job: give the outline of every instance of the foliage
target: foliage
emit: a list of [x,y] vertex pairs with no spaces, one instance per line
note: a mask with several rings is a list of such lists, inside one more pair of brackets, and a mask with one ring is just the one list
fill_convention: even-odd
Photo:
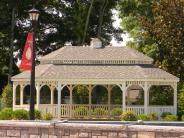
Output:
[[93,114],[95,117],[102,116],[107,116],[108,112],[103,108],[95,108],[93,112]]
[[120,108],[113,108],[111,112],[111,115],[114,117],[119,117],[122,113],[122,109]]
[[2,98],[0,96],[0,109],[1,111],[3,107],[2,102]]
[[4,108],[0,113],[0,120],[11,120],[13,117],[13,112],[12,108]]
[[47,112],[48,113],[43,114],[42,118],[44,119],[42,120],[52,120],[53,119],[53,115],[51,113]]
[[151,121],[155,121],[159,119],[158,115],[155,113],[149,113],[148,116]]
[[178,116],[178,120],[182,120],[182,116],[184,115],[184,111],[178,110],[177,115]]
[[92,93],[92,104],[107,104],[108,98],[108,94],[107,90],[104,86],[98,85],[94,87]]
[[88,115],[88,109],[85,107],[79,107],[75,109],[74,112],[74,116]]
[[184,121],[184,115],[181,116],[181,121]]
[[[121,0],[118,7],[122,21],[121,25],[123,30],[129,34],[134,40],[128,43],[129,46],[138,50],[150,56],[154,59],[154,64],[158,67],[163,69],[179,77],[182,83],[184,79],[184,68],[183,64],[184,60],[184,55],[182,51],[184,51],[184,41],[183,37],[184,33],[184,12],[183,14],[184,0],[171,0],[173,1],[167,0],[162,1],[154,0],[149,0],[145,1],[141,0]],[[167,91],[166,93],[160,91],[157,93],[152,92],[150,97],[154,97],[151,100],[152,104],[157,104],[170,105],[173,101],[171,93]],[[184,101],[184,95],[182,91],[179,94],[178,104],[180,112],[184,111],[183,105]]]
[[184,114],[184,83],[181,83],[180,86],[179,90],[180,89],[179,91],[178,98],[178,109],[180,114]]
[[13,118],[19,120],[28,120],[28,111],[24,110],[25,109],[21,109],[19,110],[15,110],[13,113]]
[[163,112],[161,116],[163,119],[168,115],[172,115],[172,113],[168,112]]
[[122,92],[119,86],[116,86],[112,88],[111,95],[111,103],[114,104],[122,104]]
[[121,23],[122,29],[126,31],[133,37],[133,41],[129,43],[129,46],[133,47],[146,54],[150,56],[154,59],[154,63],[156,66],[161,68],[177,76],[183,80],[184,76],[184,68],[183,64],[184,54],[178,51],[183,51],[184,43],[183,35],[184,33],[184,16],[183,12],[184,2],[183,0],[172,0],[174,1],[166,0],[162,1],[152,0],[143,1],[143,0],[138,1],[136,0],[121,0],[118,7],[120,12],[120,16],[122,20],[122,25]]
[[123,112],[123,114],[121,116],[121,120],[124,121],[136,121],[137,120],[137,116],[132,112],[130,111],[126,111],[128,112]]
[[3,107],[12,107],[12,103],[13,95],[12,85],[9,84],[5,86],[3,90],[2,97],[2,103]]
[[164,119],[164,121],[177,121],[177,116],[173,115],[167,115]]
[[42,119],[41,112],[42,111],[36,110],[35,111],[35,119],[39,119],[38,120]]
[[142,114],[140,114],[139,116],[138,114],[138,118],[139,120],[148,121],[150,120],[149,116]]
[[73,97],[74,103],[79,104],[85,104],[89,103],[89,98],[88,94],[89,96],[88,92],[89,94],[87,87],[86,87],[82,85],[79,85],[75,87],[73,91]]
[[149,100],[151,105],[173,105],[173,88],[169,86],[153,86],[150,88],[149,95],[149,99],[151,100]]
[[40,92],[41,93],[42,93],[40,96],[40,103],[43,104],[47,104],[51,102],[50,93],[51,93],[50,88],[46,85],[45,85],[41,87]]

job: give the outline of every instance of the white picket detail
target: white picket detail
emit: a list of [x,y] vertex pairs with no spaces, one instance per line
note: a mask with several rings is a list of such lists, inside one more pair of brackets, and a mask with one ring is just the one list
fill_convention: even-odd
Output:
[[52,114],[54,118],[56,118],[58,113],[57,111],[58,109],[57,108],[57,104],[52,104],[54,105],[48,104],[40,104],[39,106],[39,110],[43,113],[41,114],[50,113]]
[[134,107],[130,106],[128,107],[126,107],[126,111],[130,111],[135,113],[137,115],[144,114],[144,107],[142,106],[132,106]]
[[157,115],[161,116],[163,112],[169,112],[173,114],[175,113],[174,106],[149,106],[148,111],[148,113],[154,113],[152,112],[157,113]]
[[[121,108],[123,111],[122,106],[123,105],[110,105],[110,106],[106,104],[90,104],[92,105],[86,104],[71,104],[73,105],[67,104],[61,104],[61,118],[108,118],[110,115],[109,111],[110,112],[115,108]],[[161,116],[163,112],[169,112],[173,114],[174,114],[175,109],[174,106],[148,106],[148,113],[155,113],[159,116]],[[40,104],[38,108],[43,114],[46,113],[52,113],[53,117],[56,118],[57,118],[58,112],[58,105],[56,104]],[[135,113],[136,115],[143,114],[144,114],[144,106],[126,106],[126,111],[131,111]],[[29,105],[25,104],[23,105],[14,105],[14,110],[22,109],[29,110]],[[37,108],[36,105],[35,108]]]

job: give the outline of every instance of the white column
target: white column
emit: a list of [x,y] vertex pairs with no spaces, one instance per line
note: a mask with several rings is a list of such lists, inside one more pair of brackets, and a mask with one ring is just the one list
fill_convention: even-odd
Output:
[[122,96],[122,105],[123,111],[126,111],[126,83],[124,81],[121,86]]
[[73,110],[72,111],[73,98],[72,99],[73,92],[72,94],[73,89],[72,85],[69,86],[70,96],[70,118],[72,118],[72,114]]
[[20,105],[22,108],[23,104],[23,94],[24,86],[22,85],[20,85]]
[[40,85],[38,83],[36,86],[36,105],[37,109],[39,109],[40,101]]
[[173,104],[174,108],[174,113],[176,116],[177,112],[177,85],[178,84],[174,85],[174,96],[173,99],[174,97],[173,102],[174,106]]
[[51,103],[53,106],[54,102],[54,88],[51,88]]
[[147,114],[148,114],[148,87],[147,82],[145,82],[144,91],[144,113]]
[[60,83],[57,88],[58,92],[58,103],[57,107],[58,111],[58,118],[60,121],[61,113],[61,95],[62,87]]
[[14,110],[16,103],[16,85],[13,84],[13,110]]
[[108,94],[108,114],[110,118],[110,114],[111,102],[111,86],[109,85],[107,86]]
[[89,109],[90,113],[89,111],[89,116],[91,119],[91,114],[92,108],[91,107],[92,101],[91,97],[92,91],[92,86],[90,84],[88,88],[89,94]]

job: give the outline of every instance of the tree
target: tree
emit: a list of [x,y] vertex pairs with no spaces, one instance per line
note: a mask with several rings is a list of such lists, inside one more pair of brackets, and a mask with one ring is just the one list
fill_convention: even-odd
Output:
[[90,5],[87,16],[85,26],[84,33],[83,37],[82,44],[84,44],[86,37],[87,30],[89,23],[90,16],[92,11],[93,5],[95,0],[92,0],[90,4]]
[[2,97],[2,103],[3,107],[12,107],[12,103],[13,95],[12,85],[9,84],[5,86],[3,90]]
[[[184,80],[184,21],[184,0],[162,0],[164,1],[156,0],[138,0],[140,1],[134,0],[121,0],[118,7],[122,21],[121,25],[123,30],[130,34],[134,41],[128,43],[128,47],[129,46],[138,50],[150,56],[154,59],[154,65],[167,71],[180,78],[180,84],[182,84]],[[178,98],[179,106],[179,110],[182,110],[183,96],[182,88],[179,88],[179,100]],[[158,103],[158,102],[163,103],[162,98],[166,96],[164,92],[154,96],[161,98],[155,98],[155,102]]]
[[88,94],[89,96],[88,92],[89,94],[87,87],[86,87],[82,85],[78,85],[80,86],[76,86],[73,91],[73,99],[75,103],[80,104],[88,104],[89,102],[89,98]]
[[181,83],[181,87],[178,95],[178,108],[180,112],[182,112],[183,115],[184,113],[184,82],[182,85]]
[[150,0],[146,1],[142,0],[138,1],[134,0],[124,0],[119,3],[120,16],[122,19],[122,28],[128,32],[134,39],[134,41],[129,43],[129,46],[133,47],[146,54],[153,57],[155,65],[179,77],[182,81],[184,78],[184,62],[183,58],[184,54],[184,37],[183,39],[184,31],[184,2],[181,0],[166,0],[162,1],[154,0]]
[[[56,0],[50,1],[35,1],[36,8],[40,10],[41,14],[39,19],[39,23],[37,33],[37,38],[38,38],[36,43],[37,47],[37,54],[43,55],[61,47],[66,41],[71,41],[75,45],[81,45],[84,32],[86,33],[85,43],[89,44],[91,37],[97,37],[97,33],[100,27],[101,36],[104,42],[109,42],[112,36],[116,31],[112,25],[112,14],[111,10],[116,6],[118,0],[108,0],[108,4],[103,8],[103,14],[99,14],[100,12],[101,6],[104,1],[99,0],[95,0],[93,7],[91,10],[87,29],[85,32],[85,26],[89,8],[92,0],[73,0],[75,1],[67,0],[58,1]],[[12,53],[12,50],[10,48],[10,42],[14,42],[13,52],[19,50],[21,56],[26,38],[27,32],[30,30],[31,26],[30,22],[28,20],[28,15],[27,11],[32,8],[32,0],[23,1],[15,0],[19,2],[8,0],[0,0],[0,13],[1,11],[0,20],[0,47],[1,53]],[[7,57],[8,60],[12,54],[4,54],[2,61],[2,66],[6,65],[8,68],[8,63],[5,62]],[[12,16],[14,12],[12,7],[16,7],[15,14],[16,15],[15,22],[15,28],[11,25],[11,21],[13,25],[13,20]],[[101,20],[99,27],[97,27],[99,20]],[[14,35],[13,35],[12,31],[10,30],[14,30]],[[16,74],[15,70],[12,75]],[[10,68],[11,71],[11,65]]]

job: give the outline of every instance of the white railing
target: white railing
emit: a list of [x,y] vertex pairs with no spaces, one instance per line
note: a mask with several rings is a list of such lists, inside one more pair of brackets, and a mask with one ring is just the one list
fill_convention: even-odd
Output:
[[161,116],[163,112],[169,112],[173,114],[175,114],[175,110],[174,106],[149,106],[148,109],[148,113],[152,113],[152,112],[156,113],[160,116]]
[[[64,118],[104,118],[110,117],[111,113],[111,111],[115,108],[122,108],[122,105],[110,105],[110,106],[106,104],[90,104],[92,105],[84,104],[71,104],[73,105],[67,104],[61,104],[61,117]],[[153,112],[158,114],[158,116],[161,116],[163,112],[169,112],[173,114],[175,113],[175,109],[174,106],[148,106],[148,113],[152,113]],[[38,108],[42,113],[48,113],[46,112],[52,113],[53,117],[56,118],[58,114],[58,108],[57,104],[52,104],[54,105],[48,104],[40,104]],[[144,114],[144,106],[126,106],[126,111],[131,111],[135,113],[136,115],[143,114]],[[14,105],[14,110],[22,109],[29,110],[29,105]],[[37,108],[36,105],[35,108]]]
[[71,111],[70,116],[76,118],[88,118],[90,114],[90,107],[89,109],[90,106],[86,104],[85,105],[83,104],[73,104],[71,107]]
[[25,105],[14,105],[13,108],[15,110],[24,109],[25,110],[29,110],[29,105],[27,104],[23,104]]
[[104,105],[100,104],[99,105],[93,104],[91,106],[91,114],[92,118],[104,118],[108,117],[109,114],[110,116],[109,111],[109,106],[108,105]]
[[71,109],[70,111],[71,106],[68,104],[61,104],[61,116],[62,118],[69,117],[70,117],[70,113]]
[[131,111],[135,113],[137,115],[144,114],[144,107],[142,106],[128,106],[130,107],[126,106],[126,111]]
[[48,113],[52,113],[53,117],[56,118],[58,113],[57,108],[57,104],[52,104],[54,105],[48,104],[40,104],[39,107],[39,109],[43,114]]

